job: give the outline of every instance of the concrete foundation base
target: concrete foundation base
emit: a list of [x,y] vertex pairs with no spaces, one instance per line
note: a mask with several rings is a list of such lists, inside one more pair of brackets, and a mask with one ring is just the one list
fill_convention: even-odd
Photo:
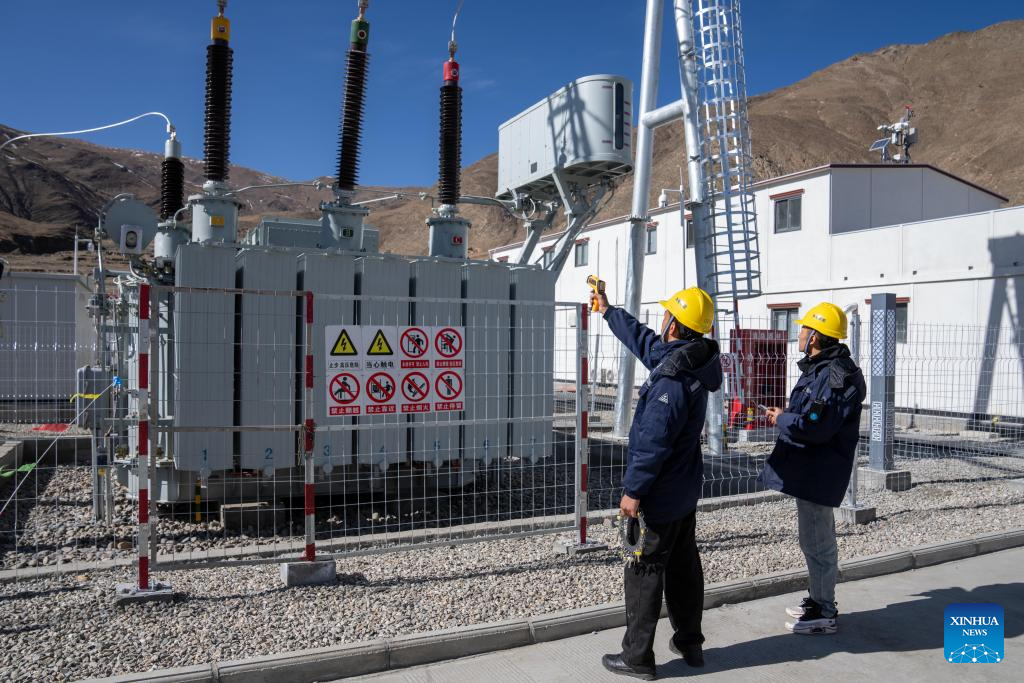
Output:
[[335,583],[337,579],[336,561],[332,559],[301,561],[285,563],[280,566],[280,572],[282,580],[286,586],[291,587],[295,586],[326,585]]
[[249,528],[256,530],[276,529],[285,523],[286,519],[285,510],[281,507],[272,508],[267,501],[259,502],[224,504],[220,506],[220,520],[223,528],[234,531],[243,530]]
[[125,583],[117,584],[115,588],[115,604],[123,604],[145,602],[164,602],[171,601],[174,596],[171,584],[163,582],[151,582],[149,589],[139,589],[137,585]]
[[842,505],[837,512],[837,516],[839,520],[848,524],[866,524],[876,519],[876,508],[862,505],[852,506]]
[[887,490],[896,492],[908,490],[912,485],[910,470],[876,470],[869,467],[859,467],[858,472],[859,481],[869,490]]
[[606,550],[608,549],[608,545],[595,541],[588,541],[584,544],[580,544],[576,539],[563,538],[555,540],[553,547],[556,554],[572,557],[577,555]]

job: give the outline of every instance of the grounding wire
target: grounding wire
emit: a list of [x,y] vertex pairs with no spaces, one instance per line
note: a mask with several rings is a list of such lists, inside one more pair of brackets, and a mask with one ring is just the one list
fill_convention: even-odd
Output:
[[147,116],[157,116],[161,117],[165,120],[167,125],[166,130],[172,137],[176,137],[176,131],[168,116],[160,112],[147,112],[122,121],[97,127],[80,130],[59,132],[35,133],[22,135],[11,138],[0,145],[0,151],[12,143],[19,140],[38,137],[51,136],[61,136],[74,135],[95,132],[113,128],[131,123]]

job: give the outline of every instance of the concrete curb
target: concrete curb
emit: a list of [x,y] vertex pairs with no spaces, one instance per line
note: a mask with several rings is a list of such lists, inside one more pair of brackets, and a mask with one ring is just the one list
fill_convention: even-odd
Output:
[[[485,624],[346,645],[292,652],[284,654],[99,679],[107,683],[277,683],[282,680],[306,683],[348,677],[425,664],[556,640],[624,626],[625,621],[624,604],[619,602],[599,606],[565,611],[524,619]],[[840,562],[840,581],[844,582],[885,575],[1024,546],[1024,527],[1012,530],[981,535],[968,539],[919,546],[909,550],[883,553]],[[706,586],[704,609],[792,592],[805,587],[806,571],[792,570]]]

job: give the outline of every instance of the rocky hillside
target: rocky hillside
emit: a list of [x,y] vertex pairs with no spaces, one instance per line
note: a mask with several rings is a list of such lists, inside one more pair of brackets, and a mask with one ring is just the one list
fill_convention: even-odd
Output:
[[[1024,138],[1018,128],[1024,112],[1024,62],[1024,22],[1005,22],[974,32],[953,33],[922,45],[895,45],[870,53],[857,55],[815,73],[797,83],[750,99],[751,133],[758,177],[769,177],[825,163],[871,162],[878,158],[866,151],[878,124],[896,121],[906,104],[914,105],[921,142],[913,149],[914,161],[930,163],[1009,197],[1014,204],[1024,200]],[[0,252],[19,269],[69,269],[69,251],[76,225],[85,231],[94,226],[99,208],[117,192],[132,192],[156,206],[158,194],[160,156],[150,153],[102,147],[78,140],[40,139],[6,148],[0,159]],[[423,222],[430,210],[429,203],[415,200],[375,204],[369,222],[381,230],[383,249],[408,254],[422,253],[427,244]],[[311,215],[329,193],[310,187],[289,187],[248,191],[243,227],[251,226],[263,214]],[[463,211],[472,220],[471,253],[478,256],[497,246],[522,237],[519,224],[491,208],[468,206]],[[660,188],[677,186],[683,146],[681,125],[657,131],[651,201]],[[494,195],[498,160],[494,153],[464,169],[463,193]],[[231,168],[231,182],[237,187],[286,181],[238,166]],[[599,219],[628,213],[632,180],[626,178]],[[186,161],[187,191],[194,191],[202,183],[200,161]],[[0,125],[0,141],[18,133]],[[404,188],[412,192],[431,188]]]

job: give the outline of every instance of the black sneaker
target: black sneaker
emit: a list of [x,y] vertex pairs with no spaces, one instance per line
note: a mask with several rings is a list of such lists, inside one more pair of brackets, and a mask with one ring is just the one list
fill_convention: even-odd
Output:
[[838,613],[831,617],[823,617],[820,604],[814,603],[806,609],[802,616],[794,622],[786,622],[786,628],[796,634],[807,635],[834,634],[837,630],[837,621]]
[[683,658],[689,666],[697,668],[703,667],[705,664],[701,645],[697,643],[693,643],[680,648],[676,645],[675,641],[670,639],[669,648],[673,653]]
[[627,664],[624,660],[621,654],[612,655],[607,654],[602,657],[602,664],[609,672],[636,678],[643,680],[655,680],[655,666],[635,666]]
[[799,606],[791,607],[787,607],[786,610],[787,614],[795,619],[798,619],[811,607],[818,604],[808,596],[803,598],[803,599]]

